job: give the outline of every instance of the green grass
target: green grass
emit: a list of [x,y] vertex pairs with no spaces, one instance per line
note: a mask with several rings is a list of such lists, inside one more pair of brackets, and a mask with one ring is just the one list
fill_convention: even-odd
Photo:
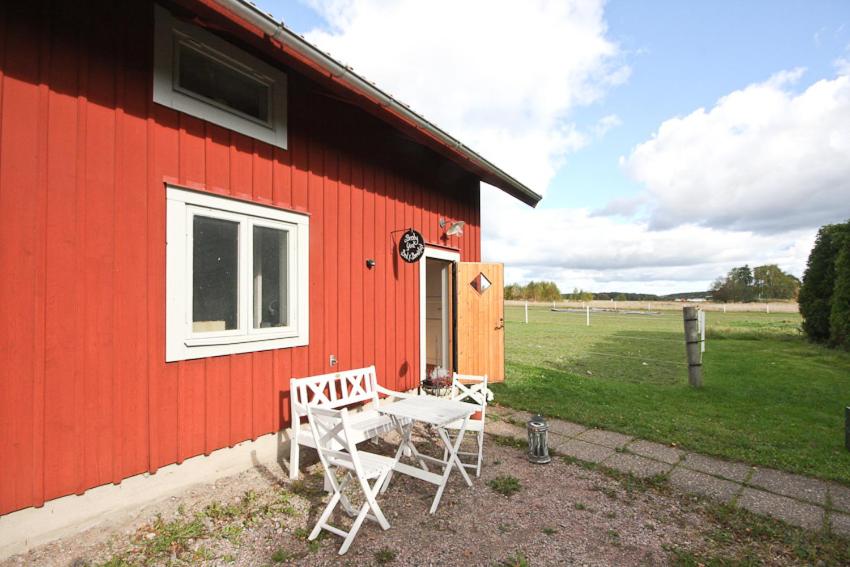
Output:
[[496,492],[509,497],[521,490],[521,485],[518,479],[510,475],[502,475],[492,479],[487,483],[490,488]]
[[704,361],[704,387],[698,391],[688,386],[680,312],[664,312],[656,316],[593,313],[590,327],[586,327],[584,314],[531,310],[529,325],[522,323],[522,307],[506,307],[506,381],[493,387],[498,403],[598,427],[606,428],[722,457],[850,483],[850,453],[844,447],[844,407],[850,404],[850,354],[822,348],[804,341],[799,332],[800,318],[797,314],[733,313],[708,313],[707,346]]
[[389,548],[385,547],[375,552],[374,556],[377,563],[380,564],[386,564],[390,563],[394,561],[396,557],[396,552]]

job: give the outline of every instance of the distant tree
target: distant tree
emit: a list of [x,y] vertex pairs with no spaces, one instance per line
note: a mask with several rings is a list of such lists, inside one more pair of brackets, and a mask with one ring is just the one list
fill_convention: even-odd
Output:
[[753,284],[753,275],[751,270],[748,265],[743,265],[745,266],[732,268],[725,277],[718,278],[712,285],[711,289],[713,300],[724,302],[744,302],[751,301],[754,295]]
[[591,292],[582,290],[578,288],[574,288],[574,290],[570,298],[575,301],[592,301],[594,298],[594,294]]
[[782,299],[786,300],[795,299],[799,292],[800,280],[794,276],[783,271],[775,264],[771,264],[753,268],[753,284],[755,295],[758,299]]
[[505,287],[504,294],[506,299],[536,301],[540,302],[549,301],[557,301],[562,299],[562,295],[556,283],[549,281],[532,281],[524,286],[517,284],[511,284]]
[[746,302],[756,300],[787,300],[796,298],[799,292],[800,282],[794,275],[785,272],[774,264],[754,267],[751,271],[748,265],[732,268],[725,277],[718,278],[711,286],[711,294],[714,301],[727,302]]
[[830,343],[835,346],[850,350],[850,223],[843,225],[843,230],[837,231],[834,237],[835,247],[837,251],[834,268],[834,283],[830,313]]
[[506,300],[514,300],[521,299],[522,287],[516,284],[510,284],[504,287],[504,295]]
[[831,318],[833,302],[833,293],[836,286],[836,264],[842,232],[847,230],[848,223],[844,225],[825,225],[819,230],[813,247],[808,259],[799,294],[799,306],[803,319],[803,330],[810,339],[817,342],[827,342],[830,337]]

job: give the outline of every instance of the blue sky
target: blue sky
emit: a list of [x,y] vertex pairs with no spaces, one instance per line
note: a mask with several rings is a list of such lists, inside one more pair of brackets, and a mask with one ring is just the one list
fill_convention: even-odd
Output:
[[[485,192],[485,257],[506,262],[509,281],[552,278],[563,287],[660,292],[702,288],[734,265],[775,262],[800,276],[816,227],[848,214],[835,204],[850,202],[850,186],[840,180],[850,171],[850,153],[840,126],[850,115],[846,81],[850,53],[850,1],[656,2],[564,0],[571,12],[557,11],[558,2],[431,2],[368,0],[281,2],[262,0],[257,3],[294,30],[365,74],[513,173],[546,194],[538,212],[519,210]],[[506,86],[500,62],[487,61],[489,53],[498,53],[505,34],[507,29],[530,71],[516,67],[515,82]],[[538,251],[540,234],[523,239],[500,230],[500,221],[509,218],[544,227],[543,238],[558,241],[548,252]],[[481,116],[501,115],[542,115],[531,125],[509,118],[488,128],[477,123]],[[689,238],[714,243],[695,254],[676,245]],[[605,207],[620,199],[638,199],[639,205],[615,214]],[[482,101],[485,109],[449,107],[442,99]],[[490,92],[515,87],[518,96],[490,103]],[[534,91],[535,84],[565,96],[561,105]],[[527,153],[518,157],[502,151],[512,140]],[[599,134],[599,120],[614,116],[614,126]],[[819,168],[819,162],[848,163],[847,169]],[[713,196],[704,209],[686,206]],[[583,253],[564,252],[573,242],[583,247]],[[422,88],[431,81],[443,86],[444,91]],[[739,152],[714,151],[740,144]],[[460,80],[473,66],[475,78]],[[718,173],[707,178],[703,166]]]
[[602,116],[613,113],[619,116],[624,125],[611,131],[603,140],[572,155],[552,182],[559,190],[544,206],[602,206],[610,197],[635,192],[636,186],[618,168],[618,158],[629,153],[630,149],[651,135],[662,121],[671,116],[687,114],[700,107],[710,106],[721,96],[754,82],[759,82],[784,69],[806,66],[808,78],[832,77],[834,73],[832,62],[843,53],[850,40],[850,2],[756,1],[719,2],[673,1],[641,2],[620,0],[607,3],[606,15],[611,37],[622,46],[632,70],[628,83],[615,89],[596,105],[582,110],[578,119],[590,124]]

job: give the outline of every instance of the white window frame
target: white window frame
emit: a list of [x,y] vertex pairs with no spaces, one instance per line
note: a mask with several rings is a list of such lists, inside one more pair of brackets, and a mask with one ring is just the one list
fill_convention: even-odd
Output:
[[[302,214],[178,187],[166,184],[166,362],[308,345],[309,338],[309,215]],[[195,215],[239,222],[238,287],[238,330],[198,332],[193,331],[193,288],[192,281],[193,259],[193,219]],[[260,226],[287,231],[287,327],[253,328],[253,226]]]
[[[281,148],[287,149],[286,105],[287,81],[286,74],[205,30],[179,20],[165,9],[157,5],[155,11],[154,66],[153,98],[154,102],[260,140]],[[269,86],[269,119],[267,123],[177,86],[177,45],[182,42],[190,48],[259,82]]]

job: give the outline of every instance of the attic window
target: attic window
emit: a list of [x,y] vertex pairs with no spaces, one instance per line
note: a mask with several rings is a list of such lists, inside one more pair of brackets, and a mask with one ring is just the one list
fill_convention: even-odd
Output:
[[157,5],[153,98],[155,102],[282,148],[286,148],[286,74],[259,60],[209,32],[176,19],[166,10]]
[[269,125],[272,112],[270,106],[272,85],[268,84],[258,77],[243,72],[214,57],[209,53],[182,41],[177,44],[177,88],[186,93],[206,101],[223,109],[258,121],[263,124]]

